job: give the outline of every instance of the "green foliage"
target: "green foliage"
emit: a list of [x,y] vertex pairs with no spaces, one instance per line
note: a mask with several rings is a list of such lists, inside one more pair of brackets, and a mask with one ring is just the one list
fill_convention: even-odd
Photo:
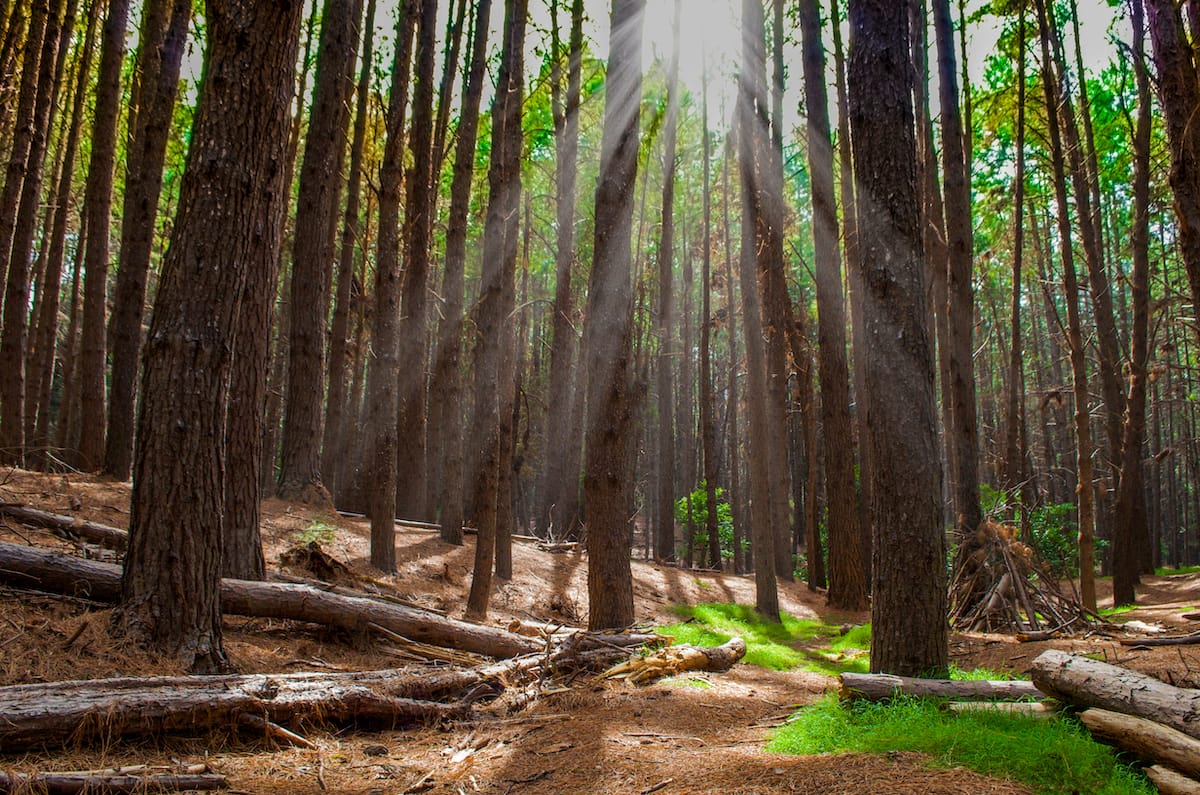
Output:
[[297,538],[302,544],[319,543],[317,544],[327,545],[333,542],[337,529],[335,526],[320,520],[314,520],[303,530],[297,532]]
[[676,642],[702,646],[720,645],[735,636],[743,638],[748,647],[744,663],[776,670],[802,669],[832,675],[847,671],[866,672],[870,638],[870,625],[858,626],[843,634],[838,626],[812,620],[802,620],[783,612],[781,623],[768,622],[757,614],[752,607],[726,603],[706,603],[701,605],[676,607],[674,611],[686,620],[681,623],[659,628],[657,632],[674,638]]
[[892,751],[912,751],[928,754],[938,767],[967,767],[982,774],[1018,780],[1040,793],[1153,793],[1154,789],[1144,777],[1117,761],[1110,749],[1094,741],[1080,725],[1072,719],[1035,719],[1025,716],[983,712],[955,713],[943,712],[935,701],[907,698],[882,703],[856,702],[844,707],[833,694],[797,713],[791,723],[777,732],[768,746],[769,751],[796,754],[851,752],[883,754]]
[[[706,482],[702,480],[694,491],[687,496],[676,501],[674,508],[674,518],[681,523],[686,523],[689,518],[689,504],[693,528],[693,548],[702,551],[707,549],[708,539],[706,525],[708,516]],[[717,502],[717,526],[721,544],[721,554],[723,560],[733,559],[734,531],[731,505],[724,498],[725,490],[719,487],[714,490]],[[748,544],[743,538],[743,548]]]
[[1100,609],[1098,613],[1102,616],[1111,616],[1123,614],[1138,609],[1138,605],[1134,604],[1130,605],[1124,605],[1116,607]]
[[[1055,575],[1063,577],[1074,576],[1078,569],[1078,547],[1077,543],[1078,529],[1075,506],[1070,503],[1039,506],[1030,512],[1030,526],[1036,548],[1041,558]],[[1101,557],[1097,549],[1097,558]]]
[[1200,572],[1200,565],[1194,565],[1177,568],[1170,568],[1160,567],[1155,569],[1155,574],[1159,576],[1166,576],[1186,574],[1190,574]]

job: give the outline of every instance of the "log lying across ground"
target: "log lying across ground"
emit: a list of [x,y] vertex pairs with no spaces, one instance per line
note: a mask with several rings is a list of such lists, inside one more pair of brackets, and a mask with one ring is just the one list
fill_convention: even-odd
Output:
[[[222,611],[226,614],[313,622],[356,631],[367,631],[369,623],[416,641],[501,658],[508,658],[541,650],[545,644],[500,628],[474,624],[391,602],[334,593],[303,585],[224,579],[221,588]],[[35,589],[115,603],[120,597],[121,567],[32,547],[0,543],[0,581],[18,587]]]
[[99,795],[103,793],[159,793],[189,791],[209,791],[226,789],[228,785],[225,776],[217,774],[153,774],[145,775],[89,773],[84,772],[23,774],[6,774],[0,771],[0,793],[20,792],[41,793],[48,795]]
[[1145,768],[1145,773],[1161,795],[1200,795],[1200,783],[1164,766],[1157,765]]
[[720,646],[707,648],[687,646],[661,648],[647,655],[638,655],[610,669],[603,674],[604,678],[624,679],[633,684],[642,684],[663,677],[690,671],[721,672],[728,670],[746,655],[746,645],[743,639],[735,637]]
[[1150,720],[1107,710],[1093,708],[1085,711],[1079,717],[1094,737],[1127,750],[1149,763],[1161,763],[1181,773],[1194,777],[1200,776],[1200,741],[1180,732]]
[[1200,690],[1175,687],[1143,674],[1088,658],[1069,654],[1056,650],[1047,650],[1034,660],[1031,667],[1032,680],[1039,690],[1062,701],[1086,708],[1098,708],[1143,718],[1175,729],[1191,737],[1200,739]]
[[77,537],[113,550],[122,551],[127,547],[128,535],[124,530],[70,516],[47,512],[16,504],[2,503],[0,507],[0,517],[9,518],[29,526],[52,530],[64,536],[71,538]]
[[965,681],[956,680],[912,678],[886,674],[868,674],[844,673],[840,675],[842,699],[887,700],[898,695],[905,695],[963,700],[1011,700],[1027,698],[1040,699],[1045,695],[1032,682],[1016,680]]

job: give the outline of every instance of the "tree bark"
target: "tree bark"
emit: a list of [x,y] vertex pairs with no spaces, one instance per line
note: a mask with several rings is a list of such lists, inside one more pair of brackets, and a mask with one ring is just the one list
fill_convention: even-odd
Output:
[[1075,403],[1075,421],[1077,457],[1077,489],[1079,528],[1079,555],[1081,600],[1085,608],[1095,612],[1094,553],[1095,514],[1092,481],[1092,439],[1090,426],[1088,380],[1079,304],[1065,177],[1064,157],[1058,118],[1058,93],[1052,73],[1049,39],[1045,32],[1049,25],[1044,0],[1036,0],[1039,22],[1042,31],[1043,81],[1047,105],[1052,109],[1048,125],[1054,176],[1055,198],[1058,209],[1058,231],[1068,318],[1068,336]]
[[136,109],[127,157],[115,299],[110,329],[112,362],[104,463],[103,470],[118,480],[127,480],[132,464],[136,378],[142,342],[142,322],[163,177],[163,167],[178,88],[182,61],[192,10],[192,0],[156,0],[145,4],[139,35],[138,63],[140,75],[136,90]]
[[325,338],[337,217],[347,130],[349,98],[354,85],[353,76],[359,26],[362,15],[362,0],[324,0],[311,112],[299,182],[292,267],[287,382],[284,409],[278,494],[282,498],[322,505],[332,504],[320,474],[320,452],[325,375]]
[[466,249],[472,185],[477,145],[479,116],[486,65],[486,51],[491,0],[480,0],[476,6],[472,26],[470,59],[468,63],[455,147],[455,157],[451,181],[449,214],[446,235],[442,298],[445,303],[439,333],[431,391],[431,404],[441,415],[441,456],[432,462],[438,475],[441,528],[441,540],[458,545],[462,544],[462,528],[465,522],[463,491],[463,429],[461,357],[463,344]]
[[363,468],[363,481],[368,484],[368,500],[371,519],[371,564],[385,572],[395,572],[395,529],[397,478],[397,404],[395,390],[399,374],[400,248],[399,229],[400,193],[404,146],[404,123],[409,84],[413,32],[416,25],[418,8],[416,3],[406,2],[399,19],[386,124],[386,136],[379,177],[379,231],[377,245],[372,333],[372,360],[367,381],[366,460]]
[[520,163],[522,150],[521,109],[524,96],[524,48],[527,0],[506,0],[503,48],[497,95],[493,104],[488,206],[484,227],[483,260],[479,298],[475,310],[474,395],[470,437],[474,442],[479,475],[475,489],[474,525],[479,529],[467,609],[468,615],[479,618],[486,616],[490,595],[499,510],[501,452],[501,413],[504,409],[503,384],[511,375],[501,369],[508,336],[512,334],[511,319],[514,298],[508,288],[514,277],[519,240],[521,182]]
[[221,639],[219,582],[224,511],[224,467],[227,403],[236,320],[250,273],[273,268],[282,236],[284,201],[283,169],[302,3],[262,4],[242,0],[214,1],[205,10],[210,36],[205,72],[176,219],[151,320],[137,432],[128,552],[125,561],[120,609],[113,619],[133,640],[179,658],[189,668],[203,673],[226,665]]
[[85,254],[85,270],[79,377],[80,407],[78,455],[83,468],[89,470],[101,467],[104,450],[105,408],[106,309],[113,180],[116,156],[117,121],[120,110],[120,83],[130,0],[110,0],[103,30],[94,106],[94,117],[91,134],[91,155],[85,189],[84,210],[88,232]]
[[1200,741],[1183,733],[1147,719],[1102,709],[1087,709],[1080,716],[1081,720],[1095,738],[1120,747],[1147,762],[1163,764],[1193,778],[1200,776]]
[[933,392],[933,367],[924,290],[923,249],[919,219],[911,70],[909,65],[906,8],[885,0],[851,0],[850,11],[849,105],[858,193],[859,240],[863,270],[863,320],[867,340],[864,396],[870,457],[875,478],[872,511],[879,522],[874,543],[871,669],[904,675],[937,674],[948,668],[947,603],[945,548],[940,501],[941,483]]
[[632,301],[630,249],[634,190],[637,177],[640,103],[642,81],[641,54],[644,0],[613,0],[610,18],[610,45],[599,176],[595,196],[594,254],[587,305],[585,360],[587,377],[587,434],[584,499],[589,551],[588,571],[589,627],[593,629],[625,627],[633,622],[633,594],[630,564],[631,531],[628,513],[630,490],[628,446],[633,435],[630,362],[632,333]]
[[1094,707],[1143,718],[1177,730],[1190,737],[1200,740],[1200,691],[1171,686],[1149,676],[1088,658],[1048,649],[1032,662],[1031,677],[1038,689],[1051,696],[1081,707]]
[[437,0],[420,0],[413,79],[413,107],[409,138],[413,164],[406,178],[406,205],[401,236],[404,254],[404,270],[401,287],[402,312],[400,326],[397,438],[397,471],[402,474],[397,483],[396,508],[398,516],[423,520],[431,518],[425,503],[427,472],[425,435],[426,427],[426,363],[428,358],[427,301],[433,216],[436,210],[436,193],[432,170],[433,97],[435,80],[434,64],[437,30]]
[[3,313],[3,328],[0,334],[0,391],[0,459],[7,463],[24,464],[25,444],[25,357],[28,340],[28,318],[31,275],[30,264],[44,172],[44,164],[50,130],[50,113],[57,89],[56,72],[64,10],[62,0],[38,0],[33,7],[24,61],[13,151],[8,166],[0,211],[0,256],[4,261],[6,277]]
[[[808,159],[812,185],[814,258],[819,318],[818,334],[821,402],[828,509],[829,557],[829,605],[838,609],[861,610],[869,607],[865,574],[860,547],[854,465],[854,452],[850,413],[849,371],[846,359],[845,317],[834,186],[833,153],[830,138],[824,52],[820,34],[820,8],[816,0],[805,0],[800,5],[800,19],[803,42],[806,116],[808,120]],[[809,466],[816,466],[811,450]]]
[[[573,0],[567,56],[566,98],[558,101],[561,68],[556,47],[552,70],[551,84],[555,129],[556,238],[555,243],[555,278],[546,433],[547,450],[571,450],[582,431],[572,420],[576,324],[572,281],[575,261],[575,215],[581,73],[583,0]],[[576,518],[569,506],[576,505],[579,479],[578,457],[568,457],[566,465],[551,455],[544,461],[542,501],[537,518],[539,535],[567,537],[574,533]],[[552,35],[557,36],[557,1],[552,6]]]
[[320,466],[324,482],[336,501],[348,491],[346,470],[354,440],[354,426],[347,423],[346,418],[354,413],[348,405],[347,385],[350,380],[348,362],[350,322],[354,304],[363,301],[363,285],[355,277],[355,252],[360,248],[365,251],[368,243],[360,228],[361,192],[367,119],[371,115],[370,84],[373,67],[376,0],[367,0],[360,73],[356,91],[356,106],[351,147],[348,181],[337,268],[337,288],[331,327],[329,362],[329,387],[325,411],[324,433]]
[[1014,699],[1043,698],[1044,694],[1030,682],[1021,680],[964,681],[957,680],[917,678],[878,673],[874,674],[842,673],[840,677],[842,698],[875,701],[887,700],[899,695],[983,701]]
[[[667,104],[663,132],[663,177],[660,237],[656,255],[658,300],[656,323],[659,349],[655,365],[657,380],[657,447],[655,458],[657,493],[654,527],[654,555],[660,561],[674,560],[675,532],[675,432],[674,425],[675,403],[673,370],[677,356],[675,347],[673,323],[674,227],[674,202],[679,98],[678,93],[680,0],[675,1],[672,34],[673,49],[667,71],[666,100]],[[691,483],[684,483],[685,493],[691,489]]]

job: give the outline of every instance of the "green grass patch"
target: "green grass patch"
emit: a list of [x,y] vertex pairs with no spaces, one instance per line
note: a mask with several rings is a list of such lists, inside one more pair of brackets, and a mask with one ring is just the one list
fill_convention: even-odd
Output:
[[1123,614],[1138,609],[1138,605],[1134,604],[1101,609],[1098,611],[1101,616],[1111,616]]
[[870,641],[869,624],[855,627],[843,635],[838,626],[816,621],[799,619],[784,612],[781,623],[768,622],[756,613],[752,607],[725,603],[707,603],[693,606],[678,606],[673,610],[686,621],[657,629],[658,633],[673,637],[676,642],[702,646],[720,645],[735,636],[743,638],[748,646],[744,663],[776,670],[804,669],[832,675],[847,671],[867,672]]
[[1054,795],[1083,792],[1107,795],[1150,794],[1156,791],[1143,776],[1118,762],[1111,749],[1092,740],[1084,728],[1071,719],[1035,719],[1024,716],[984,712],[956,714],[941,711],[935,701],[903,698],[884,703],[857,702],[844,707],[832,693],[816,704],[799,711],[788,725],[778,730],[767,747],[769,751],[794,754],[853,752],[880,754],[892,751],[910,751],[928,754],[936,766],[969,768],[982,774],[1020,781],[1038,792]]
[[1190,574],[1200,572],[1200,565],[1194,565],[1178,568],[1168,568],[1160,567],[1155,569],[1155,574],[1159,576],[1165,576],[1185,574]]

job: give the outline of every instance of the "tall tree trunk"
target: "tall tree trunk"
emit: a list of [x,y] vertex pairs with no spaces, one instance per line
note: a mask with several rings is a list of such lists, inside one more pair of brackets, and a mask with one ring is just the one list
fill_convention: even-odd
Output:
[[1158,92],[1171,153],[1170,182],[1174,196],[1174,208],[1178,223],[1179,248],[1188,278],[1193,304],[1200,307],[1200,125],[1195,124],[1196,113],[1200,106],[1200,83],[1195,54],[1188,40],[1178,5],[1172,0],[1146,0],[1145,9],[1158,75]]
[[750,567],[749,553],[750,544],[745,532],[750,524],[746,507],[747,502],[742,486],[739,450],[739,403],[737,383],[738,379],[737,314],[734,292],[734,279],[729,199],[730,193],[729,181],[730,163],[733,153],[732,143],[726,139],[722,170],[722,236],[724,244],[724,277],[726,290],[724,315],[728,336],[728,354],[726,396],[727,416],[727,459],[729,467],[729,495],[734,528],[733,537],[733,569],[735,574],[745,573]]
[[29,378],[35,382],[36,425],[31,442],[35,449],[41,451],[35,461],[45,465],[49,463],[48,448],[51,444],[50,426],[53,419],[51,400],[56,356],[62,271],[65,254],[67,224],[71,203],[71,191],[87,93],[86,88],[90,80],[97,22],[100,16],[98,3],[93,2],[88,5],[88,19],[77,71],[70,118],[56,190],[57,199],[48,241],[42,242],[48,253],[43,278],[43,298],[39,306],[33,356],[29,370]]
[[146,287],[151,261],[167,143],[177,95],[182,58],[192,12],[192,0],[154,0],[145,5],[139,36],[137,107],[127,159],[115,300],[110,332],[112,362],[104,471],[119,480],[128,479],[132,463],[134,412],[137,367],[140,354]]
[[1147,364],[1149,353],[1149,232],[1151,109],[1150,84],[1145,61],[1145,37],[1143,0],[1131,0],[1134,52],[1132,57],[1138,93],[1138,112],[1133,138],[1134,147],[1133,214],[1131,231],[1133,312],[1132,339],[1121,464],[1121,476],[1118,487],[1113,545],[1113,590],[1114,606],[1135,603],[1138,570],[1137,541],[1147,536],[1142,470],[1142,449],[1145,430]]
[[437,0],[420,0],[414,71],[413,108],[409,143],[412,154],[412,166],[406,179],[407,197],[402,233],[405,261],[402,289],[402,307],[399,356],[402,364],[398,389],[397,469],[402,476],[397,486],[397,515],[422,520],[430,518],[425,502],[427,465],[425,460],[426,364],[428,358],[427,289],[433,221],[437,199],[432,170],[432,124],[437,26]]
[[[657,450],[655,456],[657,495],[654,528],[654,554],[657,559],[667,562],[674,559],[675,441],[673,422],[675,411],[673,372],[676,356],[673,332],[674,210],[676,144],[679,109],[678,82],[680,0],[675,0],[672,34],[673,48],[667,72],[667,105],[663,131],[663,168],[662,213],[659,245],[657,250],[658,284],[657,331],[659,350],[656,364],[657,386]],[[691,484],[684,482],[685,489],[690,490]]]
[[[829,566],[829,605],[841,609],[860,610],[868,608],[866,578],[860,550],[854,474],[854,452],[850,415],[849,372],[846,359],[845,318],[834,186],[833,155],[830,138],[824,52],[820,34],[820,10],[817,0],[803,0],[799,6],[803,44],[809,168],[812,186],[814,252],[819,320],[818,334],[822,424],[826,435],[824,446],[828,510]],[[816,465],[809,450],[810,466]]]
[[1049,24],[1044,0],[1036,0],[1042,34],[1043,82],[1047,106],[1051,108],[1049,127],[1056,203],[1058,207],[1058,228],[1068,319],[1068,335],[1075,402],[1075,422],[1077,457],[1077,488],[1079,532],[1079,554],[1081,599],[1086,609],[1097,610],[1094,577],[1094,548],[1095,514],[1092,481],[1092,442],[1088,401],[1088,381],[1078,295],[1067,194],[1064,155],[1058,116],[1059,98],[1053,73],[1049,39],[1045,32]]
[[630,552],[628,448],[632,435],[631,369],[632,306],[630,249],[634,188],[636,182],[642,76],[641,57],[644,0],[613,0],[610,18],[610,45],[599,176],[595,196],[594,260],[590,279],[586,319],[587,433],[584,498],[588,532],[589,629],[626,627],[633,622],[633,597]]
[[85,189],[84,208],[88,229],[86,252],[79,374],[80,408],[78,457],[84,469],[96,469],[101,465],[104,450],[105,408],[106,309],[113,180],[116,155],[117,122],[120,109],[121,73],[125,50],[125,36],[130,0],[110,0],[103,30],[100,60],[95,93],[90,162]]
[[379,227],[371,340],[374,357],[368,374],[365,434],[369,440],[362,477],[368,489],[368,504],[371,521],[371,564],[385,572],[395,572],[395,517],[397,482],[397,404],[395,388],[399,374],[400,249],[399,220],[404,144],[404,124],[409,85],[413,33],[420,10],[416,2],[405,2],[398,24],[386,125],[387,134],[379,176]]
[[209,0],[205,14],[210,36],[201,91],[176,220],[152,316],[137,433],[128,551],[124,567],[121,604],[115,620],[134,641],[173,656],[195,673],[227,667],[221,639],[220,580],[226,414],[235,322],[250,273],[274,270],[286,206],[283,175],[302,2],[268,3]]
[[862,270],[859,259],[855,191],[846,79],[846,69],[837,0],[831,0],[831,22],[834,50],[838,119],[839,188],[842,211],[842,233],[851,311],[851,338],[853,354],[853,389],[856,408],[853,419],[859,467],[859,517],[860,549],[866,581],[870,582],[874,523],[870,513],[873,485],[872,467],[866,442],[865,415],[859,402],[865,391],[864,351],[866,346],[865,329],[861,321]]
[[[721,540],[719,532],[717,486],[719,453],[716,440],[716,424],[714,416],[714,388],[713,384],[711,339],[714,328],[714,320],[711,303],[713,284],[711,269],[712,248],[714,243],[711,215],[711,139],[707,133],[709,117],[707,71],[702,73],[702,129],[706,131],[702,138],[703,221],[702,238],[702,304],[699,346],[699,378],[700,428],[706,503],[706,518],[705,527],[710,546],[710,557],[715,566],[721,567],[723,563]],[[736,571],[739,552],[735,543],[733,551],[733,566]]]
[[751,532],[755,561],[756,609],[765,619],[779,621],[774,532],[771,492],[774,481],[771,476],[770,439],[773,432],[768,404],[768,367],[758,283],[759,247],[767,245],[761,236],[764,231],[762,181],[759,175],[759,159],[764,153],[765,120],[761,117],[765,83],[763,10],[760,0],[742,0],[742,69],[740,74],[736,116],[742,200],[742,229],[740,285],[747,354],[749,431],[749,473]]
[[[1011,500],[1015,501],[1022,480],[1023,462],[1019,435],[1022,412],[1023,355],[1021,313],[1025,230],[1024,226],[1026,162],[1025,158],[1026,42],[1025,12],[1022,6],[1018,11],[1018,56],[1017,89],[1018,93],[1015,150],[1016,161],[1013,188],[1014,201],[1012,285],[1010,323],[1010,360],[1005,392],[1005,442],[1001,483]],[[1022,513],[1027,513],[1033,506],[1024,503]]]
[[865,350],[866,388],[863,398],[875,479],[873,513],[877,520],[873,565],[871,670],[906,675],[942,675],[948,667],[947,606],[945,546],[940,503],[941,483],[933,392],[934,376],[924,289],[923,249],[918,211],[917,163],[906,8],[889,0],[850,0],[849,105],[858,200],[858,227],[863,275],[863,319],[868,346]]
[[431,391],[431,403],[442,412],[442,458],[434,463],[440,476],[441,540],[458,545],[463,543],[464,506],[463,497],[463,430],[461,357],[463,342],[466,247],[481,98],[486,67],[486,50],[491,0],[478,0],[472,24],[471,49],[455,146],[455,157],[451,182],[442,294],[445,305],[439,333]]
[[325,340],[338,204],[347,131],[349,98],[354,86],[354,69],[363,0],[324,0],[314,82],[314,94],[300,175],[291,282],[287,385],[285,394],[278,493],[281,498],[322,505],[331,505],[331,497],[323,485],[320,470],[320,452],[325,375]]
[[[537,516],[539,534],[565,536],[573,531],[579,479],[579,456],[568,454],[578,447],[582,427],[573,421],[573,385],[575,337],[575,311],[572,281],[575,259],[575,215],[582,49],[583,0],[573,0],[567,57],[566,100],[559,100],[561,77],[559,48],[556,43],[551,80],[555,133],[556,232],[555,249],[555,278],[546,434],[546,451],[542,481],[542,503]],[[552,35],[557,36],[557,1],[552,6]],[[566,451],[565,462],[559,456]]]
[[356,106],[345,207],[343,217],[337,273],[337,288],[330,336],[329,381],[320,467],[324,483],[336,500],[346,492],[346,469],[353,438],[348,436],[345,418],[347,413],[348,349],[352,304],[361,299],[362,285],[355,280],[355,251],[360,247],[365,250],[367,244],[360,231],[361,194],[364,149],[367,121],[370,114],[370,82],[374,67],[373,61],[376,0],[367,0],[361,63],[356,95]]
[[22,100],[27,87],[31,87],[34,98],[27,115],[19,112],[17,117],[19,137],[28,139],[21,168],[15,171],[18,161],[11,158],[4,189],[4,204],[0,213],[7,212],[10,187],[19,199],[10,240],[3,237],[9,230],[7,214],[0,235],[0,256],[8,259],[4,299],[3,330],[0,334],[0,441],[0,460],[24,464],[25,445],[25,357],[28,340],[28,305],[30,290],[30,264],[41,196],[45,158],[50,129],[50,113],[55,97],[57,65],[64,9],[62,0],[38,1],[34,7],[31,26],[42,31],[30,39],[37,39],[35,53],[26,52],[24,67],[30,71],[22,76]]
[[474,519],[478,531],[472,581],[467,604],[467,614],[482,619],[487,613],[496,540],[501,458],[500,414],[503,409],[500,384],[510,375],[501,370],[511,319],[513,298],[509,289],[516,267],[520,213],[522,135],[521,111],[524,94],[524,58],[527,0],[506,0],[501,65],[492,112],[491,160],[488,173],[489,193],[485,220],[480,294],[475,310],[474,395],[470,437],[476,447],[479,476]]
[[947,280],[949,338],[941,341],[948,346],[950,357],[950,381],[943,385],[951,405],[952,426],[945,429],[948,448],[952,447],[955,522],[960,541],[960,557],[976,549],[971,541],[982,519],[978,479],[978,438],[973,358],[974,297],[972,283],[973,255],[970,185],[964,143],[964,129],[960,115],[958,75],[956,71],[953,22],[950,15],[949,0],[933,0],[935,35],[937,42],[945,205],[945,224],[948,253]]

